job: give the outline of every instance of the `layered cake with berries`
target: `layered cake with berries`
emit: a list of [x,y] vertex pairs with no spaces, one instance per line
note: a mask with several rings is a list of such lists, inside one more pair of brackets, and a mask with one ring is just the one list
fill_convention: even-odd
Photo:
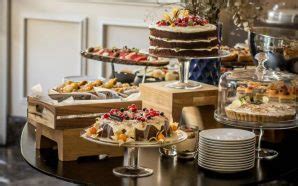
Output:
[[154,24],[150,25],[150,35],[149,37],[150,41],[149,54],[162,57],[196,57],[217,55],[219,50],[218,45],[218,33],[217,28],[215,25],[208,23],[207,20],[196,15],[190,15],[188,10],[175,8],[170,14],[166,13],[163,19]]
[[118,109],[113,109],[109,112],[104,114],[99,118],[98,117],[96,123],[86,130],[86,135],[93,138],[105,138],[117,141],[120,143],[130,142],[137,141],[163,141],[167,138],[172,136],[178,128],[178,124],[174,123],[170,124],[168,118],[164,116],[164,113],[157,111],[153,109],[148,109],[138,110],[137,105],[132,105],[125,109],[124,108]]

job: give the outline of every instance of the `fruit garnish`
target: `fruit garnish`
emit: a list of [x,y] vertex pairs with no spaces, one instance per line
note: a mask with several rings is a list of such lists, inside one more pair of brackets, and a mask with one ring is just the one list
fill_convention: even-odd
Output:
[[178,129],[178,123],[174,122],[170,124],[170,127],[172,131],[177,131]]
[[118,137],[118,140],[120,140],[124,142],[126,142],[127,138],[128,137],[124,134],[120,134]]
[[180,8],[173,8],[172,11],[172,18],[169,13],[166,13],[163,15],[164,19],[155,23],[159,26],[167,26],[176,27],[174,26],[183,27],[199,25],[203,25],[208,24],[208,20],[205,19],[200,17],[197,15],[190,15],[190,14],[189,10],[184,9]]
[[110,117],[110,114],[106,113],[102,116],[105,120],[106,119]]
[[157,136],[157,140],[160,141],[164,141],[165,140],[165,136],[161,133],[160,132]]
[[95,134],[97,133],[97,129],[94,127],[92,127],[88,129],[89,134],[92,134],[90,135]]

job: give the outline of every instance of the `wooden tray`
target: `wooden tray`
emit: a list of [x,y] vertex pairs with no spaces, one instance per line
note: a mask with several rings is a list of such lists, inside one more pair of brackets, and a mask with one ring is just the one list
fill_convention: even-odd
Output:
[[100,61],[110,63],[122,64],[129,65],[146,66],[154,66],[156,67],[165,66],[169,64],[169,61],[161,61],[157,62],[147,61],[136,61],[123,59],[110,57],[106,56],[102,56],[98,55],[85,51],[81,51],[81,55],[86,58]]
[[66,105],[62,106],[52,105],[49,103],[38,99],[33,97],[28,97],[28,106],[27,113],[28,121],[32,124],[39,123],[50,128],[55,129],[60,129],[83,128],[89,126],[95,122],[95,118],[99,116],[99,113],[103,113],[107,112],[111,109],[115,108],[119,109],[123,107],[125,108],[132,104],[136,104],[140,108],[142,107],[142,103],[140,100],[132,101],[114,101],[110,100],[106,102],[95,103],[85,104],[80,104]]

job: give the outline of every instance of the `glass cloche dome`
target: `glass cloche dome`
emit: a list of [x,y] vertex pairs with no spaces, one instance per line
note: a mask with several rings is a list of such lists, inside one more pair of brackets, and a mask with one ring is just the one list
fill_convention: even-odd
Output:
[[218,107],[215,116],[218,122],[250,128],[257,128],[261,127],[266,128],[289,128],[297,125],[296,114],[297,110],[296,109],[297,89],[295,75],[278,71],[267,70],[264,65],[268,59],[267,53],[260,53],[256,55],[259,65],[255,69],[243,70],[237,70],[223,74],[220,79],[219,86],[219,92]]

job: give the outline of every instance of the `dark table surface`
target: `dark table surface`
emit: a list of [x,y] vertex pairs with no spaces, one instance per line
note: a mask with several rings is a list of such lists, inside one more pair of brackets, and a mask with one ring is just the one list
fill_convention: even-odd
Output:
[[220,174],[205,170],[199,167],[195,161],[182,161],[175,158],[166,158],[159,155],[158,149],[153,148],[143,149],[140,150],[140,165],[154,169],[154,175],[142,178],[123,178],[115,176],[112,172],[112,169],[122,165],[123,158],[109,158],[105,160],[100,160],[96,157],[91,157],[79,159],[78,161],[66,162],[59,161],[57,155],[57,150],[49,149],[39,150],[35,149],[35,132],[33,126],[26,124],[21,137],[21,152],[26,162],[36,169],[48,175],[56,177],[70,182],[82,184],[111,185],[160,185],[164,186],[171,185],[209,185],[213,186],[228,185],[226,186],[246,184],[269,183],[273,185],[288,184],[298,184],[298,152],[297,148],[298,142],[298,136],[296,131],[287,131],[286,137],[281,144],[274,145],[270,144],[263,145],[278,150],[280,154],[275,160],[266,160],[256,161],[256,166],[251,170],[235,174]]

